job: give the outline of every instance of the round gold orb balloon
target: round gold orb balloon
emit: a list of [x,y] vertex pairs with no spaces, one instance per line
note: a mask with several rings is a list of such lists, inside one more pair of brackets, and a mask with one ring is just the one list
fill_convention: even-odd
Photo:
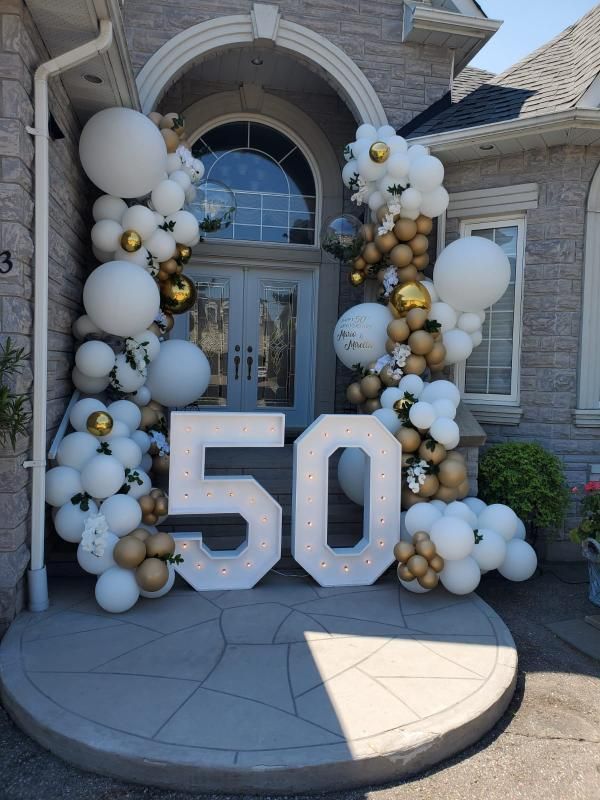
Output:
[[95,436],[100,437],[109,435],[111,433],[113,426],[113,419],[107,412],[103,411],[92,412],[87,419],[86,424],[86,428],[89,433]]
[[167,533],[163,532],[159,532],[148,537],[145,543],[145,549],[147,557],[155,557],[162,558],[170,556],[174,553],[175,547],[175,540]]
[[406,566],[414,576],[418,578],[422,576],[426,573],[429,568],[429,564],[426,558],[422,556],[415,554],[408,560]]
[[425,574],[417,577],[418,584],[426,589],[433,589],[437,586],[439,581],[439,577],[436,571],[429,567]]
[[127,230],[123,232],[120,240],[122,249],[128,252],[136,252],[142,245],[142,240],[139,234],[133,230]]
[[159,559],[151,557],[143,561],[137,569],[135,577],[138,584],[144,591],[152,592],[160,590],[168,582],[169,574],[167,564]]
[[177,253],[177,258],[184,264],[188,262],[192,254],[192,250],[189,246],[177,243],[176,247]]
[[379,141],[375,141],[371,146],[369,150],[369,155],[372,161],[376,163],[384,163],[389,158],[390,152],[389,146],[385,142]]
[[161,298],[161,306],[164,310],[168,310],[172,314],[181,314],[186,312],[192,308],[196,302],[197,296],[197,292],[195,284],[186,275],[180,274],[170,275],[165,281],[160,282],[159,286]]
[[139,538],[132,535],[128,535],[119,539],[113,550],[113,557],[118,566],[128,569],[132,569],[138,567],[146,557],[146,546]]
[[160,497],[156,499],[155,504],[154,512],[160,516],[165,516],[168,512],[168,498],[164,497]]
[[398,562],[407,562],[415,553],[415,548],[410,542],[404,541],[399,541],[394,547],[394,556]]
[[421,283],[417,281],[409,281],[395,287],[390,297],[390,302],[392,305],[401,316],[405,316],[409,311],[415,308],[429,310],[431,307],[431,297],[426,287]]
[[354,270],[349,273],[349,282],[353,287],[357,287],[361,285],[365,282],[366,278],[365,273],[357,270]]

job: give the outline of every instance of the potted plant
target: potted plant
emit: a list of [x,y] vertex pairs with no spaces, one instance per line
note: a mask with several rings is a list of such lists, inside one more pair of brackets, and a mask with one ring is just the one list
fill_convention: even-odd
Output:
[[589,600],[600,607],[600,481],[590,481],[581,488],[575,486],[571,489],[572,493],[580,496],[579,510],[581,517],[580,524],[569,532],[571,540],[581,545],[583,554],[588,563],[590,584],[589,591]]

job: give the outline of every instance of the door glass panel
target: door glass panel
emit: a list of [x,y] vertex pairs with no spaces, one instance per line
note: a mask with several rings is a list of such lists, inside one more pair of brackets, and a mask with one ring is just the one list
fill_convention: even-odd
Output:
[[272,281],[261,281],[259,293],[259,325],[257,377],[257,407],[290,407],[294,406],[296,354],[298,284],[294,282]]
[[208,359],[211,369],[210,383],[203,397],[194,404],[200,406],[227,406],[228,351],[229,347],[229,322],[230,280],[223,278],[215,278],[210,280],[199,279],[195,282],[198,294],[196,306],[190,311],[189,326],[189,339],[200,347]]

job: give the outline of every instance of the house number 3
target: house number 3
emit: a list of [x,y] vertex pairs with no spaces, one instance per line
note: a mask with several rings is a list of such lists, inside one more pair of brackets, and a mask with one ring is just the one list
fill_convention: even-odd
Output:
[[11,259],[11,252],[7,250],[0,252],[0,274],[6,274],[10,272],[13,267],[13,263]]

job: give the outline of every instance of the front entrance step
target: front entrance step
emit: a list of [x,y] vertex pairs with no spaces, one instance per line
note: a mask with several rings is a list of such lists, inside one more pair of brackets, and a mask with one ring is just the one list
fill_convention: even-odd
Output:
[[590,625],[599,630],[600,630],[600,614],[593,615],[589,615],[585,617],[585,621]]
[[50,611],[20,614],[0,646],[1,701],[16,722],[40,744],[79,767],[131,781],[195,793],[279,794],[335,791],[399,780],[429,768],[479,740],[503,714],[514,691],[517,660],[513,639],[499,616],[475,595],[463,597],[448,594],[440,587],[426,595],[414,595],[387,578],[370,587],[323,589],[309,579],[268,576],[254,590],[197,593],[179,584],[161,600],[141,599],[131,611],[116,616],[104,612],[94,603],[94,577],[50,583]]
[[548,628],[560,638],[583,653],[595,659],[600,660],[600,630],[597,630],[589,624],[586,619],[577,618],[548,624]]

